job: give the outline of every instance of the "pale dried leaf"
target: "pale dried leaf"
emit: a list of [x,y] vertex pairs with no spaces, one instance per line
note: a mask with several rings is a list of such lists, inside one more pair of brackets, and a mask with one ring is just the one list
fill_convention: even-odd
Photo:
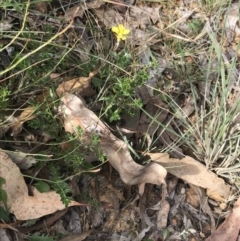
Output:
[[170,205],[168,201],[164,200],[162,200],[160,204],[160,206],[157,217],[157,228],[159,229],[166,228],[167,226],[168,219],[168,215],[170,210]]
[[219,228],[210,235],[206,240],[207,241],[233,241],[237,240],[239,234],[240,226],[240,197],[235,204],[233,208],[232,212],[226,219],[223,224],[221,224]]
[[20,115],[18,116],[18,120],[21,122],[26,122],[26,121],[34,119],[37,116],[34,113],[36,109],[34,106],[28,106],[28,107],[24,109]]
[[226,29],[226,33],[229,41],[230,41],[234,40],[232,38],[233,35],[232,32],[237,33],[235,34],[240,35],[240,29],[238,25],[239,17],[239,3],[235,3],[234,5],[233,3],[227,12],[226,17],[226,22],[224,28]]
[[[50,191],[46,193],[40,193],[36,188],[32,187],[33,195],[34,196],[29,196],[26,192],[17,197],[12,204],[10,208],[10,212],[14,214],[18,220],[23,220],[34,219],[53,213],[57,211],[62,210],[66,207],[65,206],[61,201],[60,195],[58,194],[54,191]],[[70,206],[72,206],[71,203]]]
[[3,185],[3,189],[7,192],[8,199],[7,202],[9,209],[13,203],[18,197],[23,195],[28,192],[28,190],[23,178],[23,177],[17,166],[12,161],[8,156],[8,155],[3,152],[0,152],[0,176],[5,179],[6,183],[6,184]]
[[[3,189],[7,192],[7,198],[8,196],[7,204],[10,212],[14,214],[18,220],[22,220],[35,219],[43,216],[49,214],[56,212],[56,211],[65,209],[65,205],[61,201],[60,195],[53,191],[45,193],[41,193],[37,191],[37,189],[33,188],[33,196],[28,196],[28,189],[23,177],[18,167],[11,160],[6,153],[0,151],[0,176],[5,179],[6,183],[3,185]],[[80,205],[80,203],[75,202],[71,202],[68,206]]]
[[80,127],[84,130],[86,134],[98,134],[101,138],[100,145],[103,151],[107,156],[109,161],[114,168],[118,171],[124,183],[129,185],[133,185],[141,183],[150,183],[159,185],[164,184],[165,186],[165,177],[167,173],[163,167],[156,163],[151,163],[145,166],[142,166],[134,162],[127,147],[126,143],[115,137],[103,123],[99,119],[93,112],[86,107],[83,100],[72,94],[67,94],[61,98],[62,105],[58,108],[64,115],[64,124],[65,130],[71,133],[76,134],[79,127]]
[[186,118],[190,116],[195,110],[195,105],[194,105],[196,101],[192,96],[188,96],[188,97],[185,102],[184,107],[183,107],[176,112],[175,115],[176,117],[181,119],[182,117]]
[[61,96],[67,92],[73,91],[76,90],[81,93],[82,92],[87,89],[90,85],[91,84],[91,80],[98,71],[94,71],[90,73],[88,77],[81,77],[72,79],[67,81],[60,84],[57,89],[56,92],[58,95],[59,96]]
[[11,240],[7,232],[7,229],[0,228],[0,240],[3,241],[11,241]]
[[15,135],[19,134],[22,130],[23,121],[22,124],[17,117],[12,116],[8,116],[6,117],[6,121],[8,124],[8,128],[6,125],[6,130],[10,129],[11,131],[11,135],[13,136],[17,136]]
[[20,169],[25,170],[29,169],[32,165],[36,163],[36,161],[35,157],[31,155],[27,155],[26,153],[20,152],[15,152],[5,151],[11,159]]
[[204,165],[192,158],[188,156],[181,159],[170,158],[167,153],[147,153],[153,161],[159,163],[168,170],[168,172],[186,181],[187,182],[207,189],[209,197],[217,201],[225,202],[229,198],[230,194],[230,186],[224,182],[224,180],[220,178],[215,174],[207,169]]
[[6,120],[10,127],[11,131],[11,135],[14,136],[15,136],[21,132],[23,127],[24,122],[34,119],[37,116],[34,114],[35,108],[36,107],[30,106],[29,106],[23,110],[21,114],[17,117],[11,116],[6,117]]
[[13,25],[7,22],[5,22],[1,21],[0,24],[0,31],[3,32],[1,31],[6,31],[11,29]]

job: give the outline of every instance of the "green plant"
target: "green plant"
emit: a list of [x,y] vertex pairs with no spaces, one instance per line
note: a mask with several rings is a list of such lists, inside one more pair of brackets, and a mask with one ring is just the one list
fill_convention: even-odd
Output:
[[48,236],[44,235],[40,235],[34,234],[32,235],[28,235],[27,237],[29,241],[54,241],[53,237]]
[[[100,89],[99,92],[98,100],[102,102],[102,111],[101,115],[105,117],[108,121],[112,122],[120,119],[121,114],[126,111],[132,115],[135,108],[139,108],[141,101],[137,97],[135,93],[137,87],[142,86],[145,81],[148,80],[148,73],[151,65],[141,68],[137,68],[134,70],[133,64],[134,58],[127,50],[123,49],[120,53],[112,52],[111,55],[111,60],[112,64],[107,64],[101,69],[99,74],[99,78],[93,79],[93,83],[96,87]],[[100,81],[104,80],[100,86],[98,80],[100,79]],[[127,74],[125,73],[131,71],[132,75]],[[131,101],[133,97],[136,101]]]
[[[188,118],[174,99],[174,96],[161,92],[165,99],[171,107],[173,116],[182,122],[180,126],[178,123],[176,135],[180,138],[177,143],[180,146],[186,146],[191,148],[195,157],[199,160],[205,163],[207,168],[215,172],[219,175],[227,178],[233,182],[239,179],[237,174],[240,169],[240,148],[239,150],[240,135],[239,128],[236,119],[240,111],[240,102],[236,91],[233,86],[233,79],[237,58],[232,59],[231,63],[226,65],[223,61],[221,48],[215,41],[215,37],[210,35],[213,45],[207,54],[209,61],[203,70],[199,69],[200,73],[198,81],[205,85],[200,97],[196,87],[197,82],[192,80],[188,82],[191,92],[190,97],[194,104],[194,118]],[[218,64],[216,66],[216,60]],[[165,128],[167,129],[167,124]]]
[[196,35],[199,34],[201,29],[203,25],[201,21],[198,19],[194,19],[188,23],[189,29],[193,31],[192,32]]
[[2,201],[6,210],[7,210],[7,194],[5,190],[4,190],[2,186],[6,183],[6,180],[4,178],[0,177],[0,201]]
[[50,179],[52,188],[60,195],[61,199],[61,201],[65,204],[66,208],[68,205],[73,199],[70,194],[71,194],[71,190],[69,187],[68,183],[65,180],[64,182],[64,178],[60,173],[60,167],[56,166],[55,164],[51,164],[50,166],[49,164],[50,175]]
[[5,110],[8,104],[10,94],[10,90],[9,92],[8,87],[4,86],[1,86],[0,89],[0,109],[1,111]]
[[36,116],[35,118],[29,121],[28,122],[28,126],[29,126],[35,129],[41,129],[50,135],[57,140],[59,139],[59,133],[61,133],[62,127],[57,117],[53,114],[54,112],[54,108],[56,109],[57,108],[57,104],[58,102],[55,97],[52,96],[47,93],[46,95],[47,95],[45,100],[42,104],[35,101],[32,102],[32,105],[34,105],[36,110],[35,112]]
[[223,7],[228,6],[229,6],[232,1],[233,0],[224,1],[224,2],[220,0],[202,0],[200,1],[202,6],[201,6],[205,11],[209,13],[216,12],[222,9]]

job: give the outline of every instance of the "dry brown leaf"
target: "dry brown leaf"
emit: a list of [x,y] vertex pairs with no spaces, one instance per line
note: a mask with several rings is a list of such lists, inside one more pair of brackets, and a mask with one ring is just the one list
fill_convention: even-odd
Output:
[[[60,195],[53,191],[48,192],[44,193],[40,193],[33,187],[33,196],[28,196],[28,189],[23,177],[18,167],[12,161],[5,152],[0,152],[0,176],[5,179],[6,183],[3,185],[3,189],[7,192],[7,204],[9,211],[15,215],[18,220],[25,220],[38,218],[43,216],[49,214],[56,212],[56,211],[65,209],[65,205],[61,201]],[[69,206],[78,205],[82,204],[75,202],[71,202]],[[0,205],[2,205],[1,201]]]
[[36,108],[32,106],[28,106],[28,107],[24,109],[22,113],[19,115],[18,120],[21,122],[25,122],[33,119],[37,116],[34,113],[36,109]]
[[88,77],[81,77],[72,79],[67,81],[60,84],[57,89],[56,92],[58,96],[61,96],[68,92],[73,91],[77,89],[78,89],[78,92],[82,92],[88,88],[90,86],[91,80],[98,72],[98,70],[91,72],[90,73]]
[[112,27],[123,23],[123,17],[116,11],[112,9],[107,9],[107,10],[100,8],[102,9],[96,9],[94,10],[97,16],[104,24],[108,29],[112,28]]
[[46,13],[47,12],[48,4],[47,2],[39,1],[38,3],[37,1],[34,5],[36,10],[41,11],[39,12]]
[[167,227],[168,220],[168,216],[170,209],[170,205],[168,201],[164,200],[162,200],[160,206],[157,217],[157,227],[158,229],[162,229]]
[[80,234],[73,234],[66,237],[60,240],[61,241],[81,241],[85,239],[85,238],[89,236],[93,230],[89,230],[89,231],[84,232]]
[[37,95],[35,100],[40,103],[41,103],[45,102],[50,94],[50,90],[49,89],[44,91],[40,94],[38,95]]
[[139,26],[144,29],[148,25],[152,25],[152,21],[154,25],[158,20],[159,22],[160,17],[159,13],[160,7],[153,7],[141,6],[139,7],[135,6],[131,8],[130,15],[132,21],[131,22],[131,26],[134,26],[134,28],[139,27]]
[[185,119],[186,118],[190,116],[195,110],[195,106],[194,105],[195,101],[193,97],[192,96],[188,96],[188,97],[185,102],[183,107],[176,112],[175,115],[176,117],[181,119],[182,117],[183,115]]
[[191,184],[205,188],[210,191],[208,193],[209,197],[217,201],[224,202],[229,198],[230,194],[230,186],[224,182],[224,180],[220,178],[215,174],[207,169],[204,165],[192,158],[188,156],[181,159],[170,158],[167,153],[147,153],[153,161],[159,163],[168,170],[168,172],[176,176],[177,177],[182,179]]
[[35,108],[36,107],[30,106],[29,106],[23,110],[21,114],[17,117],[11,116],[6,117],[6,121],[9,123],[9,127],[11,130],[11,135],[14,136],[15,136],[21,132],[23,127],[24,122],[34,119],[37,116],[34,114]]
[[156,163],[151,163],[145,166],[140,165],[134,162],[127,147],[126,143],[119,139],[115,137],[103,123],[99,119],[93,112],[86,107],[84,101],[76,96],[72,94],[67,94],[60,99],[62,103],[59,108],[59,112],[60,110],[64,116],[64,124],[65,130],[71,133],[76,134],[79,127],[80,127],[84,130],[86,135],[96,134],[101,137],[100,145],[103,151],[107,156],[110,163],[119,173],[123,182],[129,185],[133,185],[141,183],[150,183],[159,185],[164,184],[165,186],[165,177],[167,173],[165,169],[160,165]]
[[11,136],[15,136],[14,137],[22,131],[23,125],[24,122],[20,122],[17,117],[11,116],[7,116],[6,119],[7,124],[8,122],[9,128],[11,131]]
[[186,193],[186,202],[190,204],[192,206],[197,209],[200,204],[200,206],[203,212],[209,215],[211,222],[211,232],[213,232],[214,231],[216,227],[215,225],[215,221],[210,207],[208,203],[208,198],[206,195],[206,193],[203,188],[190,184],[190,188]]
[[235,204],[233,208],[232,212],[226,219],[223,224],[221,224],[219,228],[210,235],[206,240],[207,241],[237,241],[238,239],[239,232],[240,228],[240,197]]
[[[74,14],[76,16],[74,17],[78,17],[82,18],[85,10],[89,9],[93,9],[98,8],[105,3],[104,1],[100,0],[95,0],[87,3],[85,2],[76,5],[73,7],[68,9],[65,14],[64,18],[67,20],[71,19]],[[78,9],[77,13],[75,13],[77,9],[78,7]]]
[[31,166],[37,162],[34,156],[32,155],[28,155],[28,154],[23,152],[5,151],[5,152],[11,159],[20,169],[25,170],[29,169]]

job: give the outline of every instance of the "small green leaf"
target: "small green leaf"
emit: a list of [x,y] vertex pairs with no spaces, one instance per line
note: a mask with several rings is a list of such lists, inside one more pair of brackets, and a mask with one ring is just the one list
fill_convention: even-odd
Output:
[[55,240],[51,237],[47,236],[40,236],[35,234],[30,236],[29,234],[28,239],[30,241],[53,241]]
[[9,222],[10,220],[10,213],[2,207],[0,205],[0,220],[4,220],[5,222]]
[[6,180],[4,178],[0,177],[0,202],[1,200],[4,204],[6,210],[7,208],[7,195],[6,191],[2,189],[2,185],[6,183]]
[[162,229],[161,233],[163,237],[163,240],[167,240],[168,236],[169,238],[170,233],[168,229],[167,228],[163,228],[165,229]]
[[51,189],[50,188],[49,186],[46,182],[41,181],[37,182],[34,186],[38,189],[37,190],[42,193],[47,192]]

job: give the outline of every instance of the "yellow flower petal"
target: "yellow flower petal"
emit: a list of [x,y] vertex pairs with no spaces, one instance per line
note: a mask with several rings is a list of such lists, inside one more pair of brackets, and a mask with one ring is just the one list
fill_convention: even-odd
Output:
[[130,30],[128,29],[124,29],[122,33],[125,35],[129,34],[130,32]]
[[123,25],[121,24],[120,23],[118,27],[120,32],[121,32],[125,29]]
[[113,26],[111,30],[116,34],[117,40],[118,41],[122,40],[126,40],[126,34],[127,36],[130,32],[130,30],[125,28],[122,24],[117,25],[119,26]]
[[111,31],[118,34],[119,32],[119,28],[115,26],[113,26],[111,30],[113,30]]

